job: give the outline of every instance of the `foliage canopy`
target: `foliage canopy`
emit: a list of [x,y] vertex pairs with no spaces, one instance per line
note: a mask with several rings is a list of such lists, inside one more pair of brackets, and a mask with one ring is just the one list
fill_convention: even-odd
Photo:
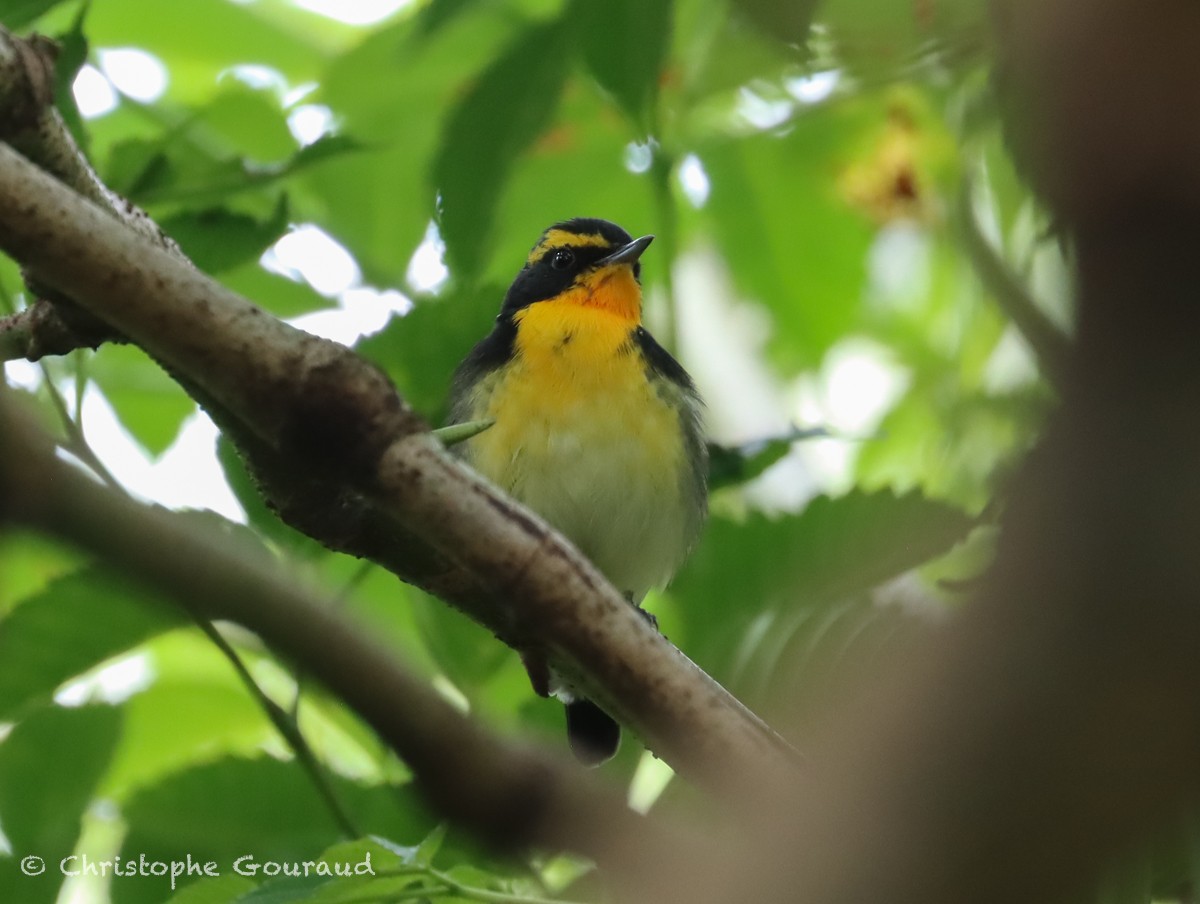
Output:
[[[274,0],[5,0],[0,21],[15,30],[37,29],[62,41],[60,105],[105,182],[150,213],[201,267],[277,316],[354,331],[349,311],[369,309],[374,323],[355,343],[434,424],[441,419],[451,369],[489,326],[507,282],[544,226],[572,215],[600,216],[658,238],[644,265],[651,328],[682,357],[709,399],[713,437],[731,450],[705,538],[674,585],[651,602],[667,635],[724,685],[804,743],[795,693],[818,705],[822,684],[876,655],[898,629],[949,603],[936,582],[973,576],[989,554],[988,508],[1003,501],[1003,477],[1029,446],[1053,394],[1012,316],[1013,298],[1063,296],[1063,262],[1005,149],[992,95],[982,9],[970,0],[901,4],[872,0],[782,3],[769,0],[433,0],[356,27]],[[135,583],[27,534],[0,535],[0,722],[13,725],[0,747],[0,822],[13,858],[0,857],[0,900],[55,901],[60,885],[53,866],[68,855],[218,862],[222,879],[184,883],[175,897],[162,877],[84,879],[86,899],[137,902],[336,901],[366,892],[382,900],[592,897],[596,875],[565,857],[497,864],[438,827],[410,790],[405,770],[357,720],[247,636],[235,648],[261,693],[295,716],[354,832],[347,833],[223,653],[183,619],[143,603]],[[259,500],[231,448],[216,454],[249,526],[227,525],[321,586],[473,713],[501,731],[561,745],[560,709],[532,694],[517,656],[464,617],[382,572],[320,548],[283,525]],[[93,437],[78,394],[95,393],[151,458],[170,450],[195,406],[151,360],[133,348],[109,346],[7,375],[29,391],[64,437]],[[277,244],[304,224],[318,227],[354,259],[351,277],[329,292]],[[322,854],[341,861],[373,856],[378,880],[234,876],[235,859],[308,861]],[[663,770],[629,741],[610,772],[647,803]],[[99,77],[118,85],[110,108],[81,115],[74,98]],[[16,264],[0,259],[3,300],[15,309],[26,301]],[[9,867],[28,852],[52,865],[38,882]],[[156,64],[166,76],[161,93],[123,80]],[[795,427],[826,427],[828,436],[789,441]],[[1034,311],[1052,324],[1070,321],[1062,307]],[[143,69],[120,67],[129,49]]]

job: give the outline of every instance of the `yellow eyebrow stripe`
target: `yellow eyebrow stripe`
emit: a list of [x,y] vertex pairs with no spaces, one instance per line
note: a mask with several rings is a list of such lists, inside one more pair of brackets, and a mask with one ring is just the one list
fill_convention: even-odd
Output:
[[597,233],[587,234],[580,234],[561,229],[549,229],[530,253],[527,259],[527,265],[532,266],[542,259],[551,250],[565,246],[576,247],[584,246],[611,247],[611,242],[603,236]]

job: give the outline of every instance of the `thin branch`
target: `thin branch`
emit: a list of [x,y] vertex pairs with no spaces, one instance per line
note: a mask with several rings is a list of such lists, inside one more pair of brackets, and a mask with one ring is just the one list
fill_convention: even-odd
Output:
[[[106,187],[80,150],[53,103],[57,44],[41,35],[19,38],[0,25],[0,138],[145,239],[185,260],[179,248],[144,211]],[[102,342],[120,340],[120,336],[102,321],[77,308],[70,299],[48,292],[34,281],[29,286],[37,298],[26,310],[0,318],[0,362],[22,358],[35,361],[46,355],[62,355],[78,348],[97,348]]]
[[1061,391],[1071,353],[1071,341],[1045,314],[1026,286],[999,255],[983,232],[975,214],[972,180],[964,176],[956,199],[955,216],[961,245],[980,280],[1032,349],[1040,369],[1050,383]]
[[92,448],[83,432],[79,419],[82,403],[82,393],[77,389],[75,404],[76,411],[74,418],[68,410],[64,399],[55,384],[48,368],[43,363],[41,369],[44,386],[66,434],[66,441],[62,447],[86,465],[98,477],[111,488],[123,491],[123,488]]
[[325,772],[300,730],[294,715],[285,710],[269,697],[252,676],[241,658],[212,622],[200,617],[196,622],[202,631],[229,661],[242,682],[293,751],[345,838],[350,841],[363,835],[335,792]]
[[[231,664],[251,695],[288,744],[345,837],[349,839],[360,837],[361,833],[337,797],[327,776],[299,727],[296,713],[285,711],[269,697],[249,672],[239,655],[208,619],[196,616],[195,623]],[[114,491],[128,498],[128,494],[95,453],[88,442],[79,420],[81,412],[81,389],[77,386],[76,413],[71,415],[47,368],[42,364],[42,371],[46,389],[66,433],[67,441],[62,447],[84,463]],[[295,705],[299,705],[299,686]]]
[[678,256],[678,217],[671,185],[676,159],[661,146],[654,146],[651,173],[657,223],[657,240],[663,248],[662,259],[668,262],[666,267],[662,268],[662,277],[667,300],[663,327],[660,331],[660,341],[671,353],[678,353],[678,325],[679,313],[672,266]]

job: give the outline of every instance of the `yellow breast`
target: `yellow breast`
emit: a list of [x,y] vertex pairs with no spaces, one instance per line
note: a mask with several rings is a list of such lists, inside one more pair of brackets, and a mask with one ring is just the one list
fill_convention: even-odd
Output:
[[471,401],[474,417],[493,417],[496,425],[468,442],[465,453],[475,468],[543,517],[579,547],[619,589],[639,601],[648,589],[668,581],[686,554],[698,516],[685,490],[684,469],[689,467],[676,393],[665,391],[662,378],[652,378],[632,335],[631,321],[604,308],[565,304],[535,304],[517,313],[518,332],[513,359],[476,385]]

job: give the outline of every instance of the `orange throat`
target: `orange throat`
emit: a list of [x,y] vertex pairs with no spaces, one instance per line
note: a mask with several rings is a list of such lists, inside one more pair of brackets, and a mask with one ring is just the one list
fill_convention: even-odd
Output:
[[631,267],[627,265],[619,265],[599,270],[589,275],[553,302],[554,304],[573,305],[599,309],[611,314],[633,326],[640,322],[642,301],[641,287],[635,278]]

